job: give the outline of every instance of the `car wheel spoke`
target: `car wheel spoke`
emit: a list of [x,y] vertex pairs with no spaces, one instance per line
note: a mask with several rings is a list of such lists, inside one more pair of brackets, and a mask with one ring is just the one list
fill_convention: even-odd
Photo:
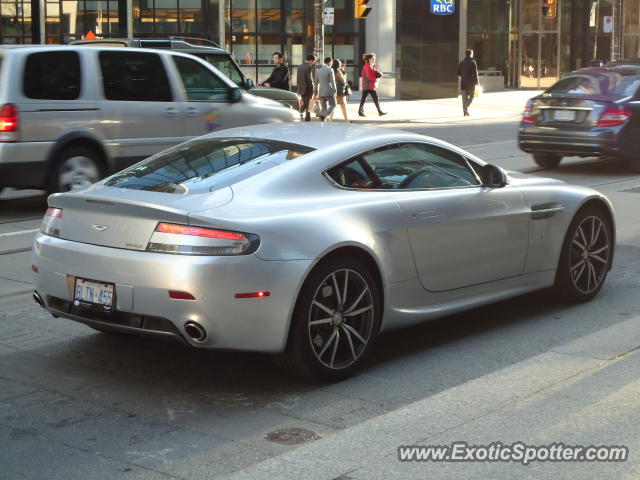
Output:
[[335,311],[322,304],[316,300],[314,300],[313,302],[313,306],[314,305],[329,315],[333,316],[335,312]]
[[355,309],[365,295],[369,290],[367,286],[366,285],[364,289],[362,292],[353,303],[346,311],[345,314],[349,313],[350,312]]
[[335,293],[337,298],[337,305],[340,306],[343,304],[343,300],[342,300],[340,291],[336,277],[335,272],[331,275],[333,281]]
[[[600,234],[601,228],[602,228],[602,224],[599,220],[598,223],[597,230],[595,227],[596,222],[596,218],[594,217],[593,221],[591,242],[589,246],[590,248],[594,246],[595,245]],[[595,234],[594,232],[595,229]]]
[[606,260],[598,255],[591,254],[590,257],[592,259],[594,259],[606,265],[608,263],[607,260]]
[[575,278],[574,282],[577,284],[585,270],[586,270],[586,265],[587,264],[583,263],[582,267],[576,275]]
[[590,255],[597,255],[609,249],[609,246],[607,245],[604,246],[591,252],[590,251]]
[[333,319],[331,318],[323,318],[325,319],[320,319],[309,322],[309,325],[312,326],[324,324],[331,323]]
[[352,339],[348,329],[347,328],[346,329],[344,324],[341,325],[346,337],[349,344],[353,359],[357,359],[355,350]]
[[586,237],[582,228],[582,225],[581,225],[578,230],[579,234],[584,246],[582,247],[585,248],[588,243],[586,239]]
[[347,298],[348,286],[348,282],[349,270],[346,270],[345,272],[344,287],[343,296],[342,294],[343,301],[343,305],[346,304]]
[[351,325],[345,324],[343,322],[344,327],[351,333],[359,340],[364,344],[368,343],[367,342]]
[[349,316],[353,316],[361,314],[372,309],[373,307],[374,306],[370,305],[369,306],[356,310],[348,312],[344,314],[345,317]]
[[329,364],[331,368],[334,368],[335,360],[336,355],[339,344],[340,338],[340,334],[338,329],[335,330],[336,339],[334,343],[334,346],[331,358],[330,364]]
[[583,265],[585,261],[583,260],[585,259],[581,259],[579,262],[572,267],[571,268],[572,273],[575,269],[576,269]]
[[581,250],[583,250],[587,247],[586,246],[580,243],[577,238],[574,238],[573,240],[573,244],[577,245]]
[[328,348],[332,343],[337,334],[337,329],[334,329],[332,334],[327,342],[320,352],[318,354],[318,358],[322,357],[325,352],[326,352]]

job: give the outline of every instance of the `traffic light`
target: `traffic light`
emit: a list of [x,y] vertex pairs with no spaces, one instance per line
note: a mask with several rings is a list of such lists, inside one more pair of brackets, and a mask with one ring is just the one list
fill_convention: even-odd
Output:
[[370,13],[371,9],[370,7],[366,7],[370,0],[355,0],[355,18],[364,18]]
[[557,0],[543,0],[542,13],[544,18],[552,19],[557,17]]

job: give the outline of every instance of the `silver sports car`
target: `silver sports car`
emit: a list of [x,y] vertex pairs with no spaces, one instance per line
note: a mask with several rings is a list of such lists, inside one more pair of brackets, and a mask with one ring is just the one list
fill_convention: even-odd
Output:
[[33,249],[34,299],[54,315],[78,321],[98,330],[175,337],[196,348],[248,350],[273,353],[279,364],[300,373],[330,380],[346,377],[364,362],[380,332],[423,321],[550,286],[569,301],[587,301],[599,291],[611,266],[615,238],[614,216],[609,200],[597,191],[531,175],[503,171],[448,143],[411,133],[343,124],[280,124],[238,128],[200,137],[156,155],[83,190],[49,196],[49,207]]

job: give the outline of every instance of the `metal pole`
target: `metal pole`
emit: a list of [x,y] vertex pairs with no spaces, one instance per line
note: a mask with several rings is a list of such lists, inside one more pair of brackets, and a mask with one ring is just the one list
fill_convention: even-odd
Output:
[[314,0],[314,52],[319,61],[320,65],[322,63],[324,56],[324,36],[323,13],[324,0]]

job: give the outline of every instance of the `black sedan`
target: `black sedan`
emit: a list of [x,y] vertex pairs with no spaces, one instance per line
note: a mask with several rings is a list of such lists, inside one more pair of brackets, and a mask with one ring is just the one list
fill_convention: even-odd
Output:
[[520,124],[518,139],[520,149],[533,154],[534,161],[540,166],[552,168],[559,164],[563,156],[610,157],[626,159],[634,170],[640,171],[640,62],[618,62],[602,67],[580,69],[563,78],[546,91],[528,101]]

